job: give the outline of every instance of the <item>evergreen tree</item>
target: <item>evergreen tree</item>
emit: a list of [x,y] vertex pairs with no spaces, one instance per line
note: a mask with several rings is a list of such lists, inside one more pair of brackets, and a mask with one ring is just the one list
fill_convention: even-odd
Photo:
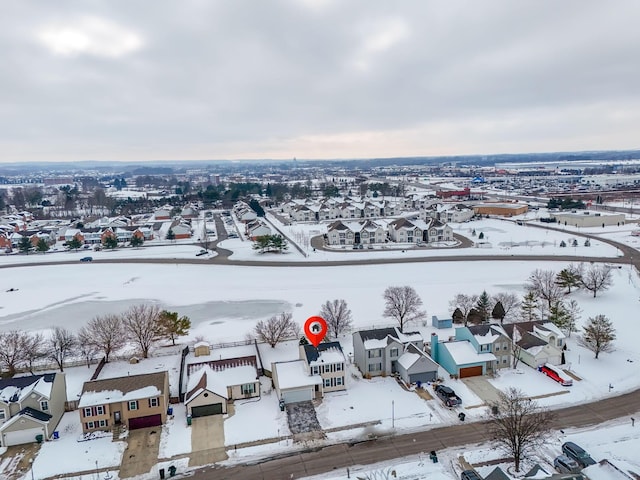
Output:
[[550,308],[548,318],[552,323],[562,330],[566,330],[570,328],[571,320],[571,315],[562,301],[558,301]]
[[40,238],[38,241],[36,248],[37,251],[43,253],[43,254],[48,251],[50,247],[44,238]]
[[521,306],[521,317],[523,321],[535,321],[539,319],[538,316],[537,311],[539,307],[538,303],[538,299],[533,291],[529,291],[523,298]]
[[66,244],[69,249],[76,250],[80,249],[82,247],[83,243],[79,238],[74,236],[71,240],[67,241]]
[[131,246],[135,248],[141,247],[143,245],[144,241],[144,240],[141,236],[135,235],[134,234],[131,238],[130,243]]
[[555,280],[556,284],[562,287],[567,289],[566,293],[570,294],[572,288],[578,288],[581,284],[581,276],[577,270],[570,268],[565,268],[558,273]]
[[506,315],[506,314],[505,310],[502,304],[502,302],[498,301],[497,301],[493,308],[491,313],[491,317],[494,319],[500,320],[501,323]]
[[18,244],[18,248],[21,253],[24,253],[28,255],[30,251],[32,251],[34,247],[30,239],[26,236],[22,236]]
[[166,239],[172,241],[176,240],[175,239],[175,234],[171,228],[170,228],[167,233],[166,235]]
[[178,317],[178,312],[171,312],[164,310],[159,315],[157,319],[158,325],[158,335],[163,338],[166,338],[172,341],[172,345],[175,345],[176,340],[179,336],[183,336],[187,335],[191,326],[190,319],[186,316]]
[[105,237],[103,241],[103,245],[105,249],[113,249],[117,248],[118,244],[118,241],[116,237],[112,235],[109,235]]
[[486,291],[483,291],[481,295],[480,295],[476,304],[475,309],[479,317],[481,322],[486,322],[489,317],[491,309],[491,301],[489,296]]

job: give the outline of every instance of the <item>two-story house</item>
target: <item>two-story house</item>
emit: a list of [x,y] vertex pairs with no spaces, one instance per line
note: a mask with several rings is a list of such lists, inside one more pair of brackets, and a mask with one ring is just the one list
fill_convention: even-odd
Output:
[[433,360],[443,367],[450,375],[461,378],[475,376],[484,375],[492,371],[497,361],[495,355],[489,351],[491,347],[490,343],[479,344],[472,335],[467,339],[455,339],[444,341],[440,341],[437,334],[431,334],[430,353]]
[[52,435],[65,411],[66,393],[65,377],[63,373],[49,373],[49,374],[10,378],[0,380],[0,447],[24,444],[49,439]]
[[345,359],[340,344],[336,342],[320,343],[317,348],[311,345],[300,346],[299,353],[301,358],[297,360],[272,363],[271,369],[273,385],[280,400],[286,404],[304,401],[310,401],[318,396],[322,397],[327,392],[337,391],[346,389],[345,374]]
[[412,344],[420,350],[424,349],[424,342],[420,333],[416,332],[402,333],[397,327],[358,331],[353,333],[354,363],[359,368],[363,375],[368,376],[390,375],[398,371],[397,364],[398,359],[404,352],[405,346]]
[[99,430],[109,431],[116,426],[125,425],[129,430],[161,425],[165,422],[169,403],[169,390],[168,371],[89,381],[84,383],[78,406],[84,433]]
[[472,325],[456,328],[455,335],[455,340],[467,340],[471,343],[478,353],[492,353],[497,359],[486,366],[486,373],[492,373],[501,368],[510,367],[511,363],[511,342],[505,330],[500,325],[494,324],[482,324],[480,325]]
[[516,348],[513,349],[520,361],[534,368],[547,363],[555,365],[559,365],[563,363],[563,357],[562,352],[564,348],[566,338],[562,331],[555,325],[551,322],[537,321],[531,322],[521,322],[504,324],[503,328],[508,336],[513,342]]

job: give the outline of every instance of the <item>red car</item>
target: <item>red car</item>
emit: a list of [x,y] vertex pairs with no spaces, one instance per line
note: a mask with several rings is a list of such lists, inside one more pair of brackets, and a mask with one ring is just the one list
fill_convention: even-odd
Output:
[[553,367],[547,364],[538,367],[538,370],[546,375],[563,386],[572,386],[573,382],[572,379],[566,379],[565,376],[567,375],[563,375],[557,370]]

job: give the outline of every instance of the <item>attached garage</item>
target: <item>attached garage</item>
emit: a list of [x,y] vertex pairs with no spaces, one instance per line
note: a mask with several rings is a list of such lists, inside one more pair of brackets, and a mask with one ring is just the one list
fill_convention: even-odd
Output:
[[459,377],[462,378],[477,376],[481,376],[483,373],[483,367],[481,366],[472,366],[474,367],[470,367],[460,368],[459,373]]
[[314,397],[314,388],[299,388],[301,389],[281,390],[281,397],[285,404],[306,401],[312,401]]
[[4,432],[2,435],[3,439],[2,446],[10,446],[26,444],[32,443],[36,443],[36,436],[39,435],[45,435],[45,431],[44,427],[36,427],[23,430]]
[[156,415],[152,415],[140,417],[132,418],[129,419],[129,429],[131,430],[150,427],[158,426],[162,425],[162,415],[157,413]]
[[191,409],[191,414],[192,418],[214,415],[223,414],[223,403],[216,403],[214,404],[198,406],[193,406]]

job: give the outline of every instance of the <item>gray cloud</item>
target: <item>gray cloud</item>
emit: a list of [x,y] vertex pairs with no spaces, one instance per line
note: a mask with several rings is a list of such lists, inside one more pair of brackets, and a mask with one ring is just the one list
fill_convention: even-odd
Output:
[[640,37],[636,24],[640,3],[625,0],[612,5],[593,1],[486,1],[439,2],[419,0],[395,4],[381,0],[339,1],[335,0],[273,1],[153,1],[153,8],[141,0],[36,2],[5,2],[0,8],[0,52],[3,68],[0,84],[0,161],[105,159],[258,158],[322,158],[564,150],[637,147],[640,65],[636,60]]

